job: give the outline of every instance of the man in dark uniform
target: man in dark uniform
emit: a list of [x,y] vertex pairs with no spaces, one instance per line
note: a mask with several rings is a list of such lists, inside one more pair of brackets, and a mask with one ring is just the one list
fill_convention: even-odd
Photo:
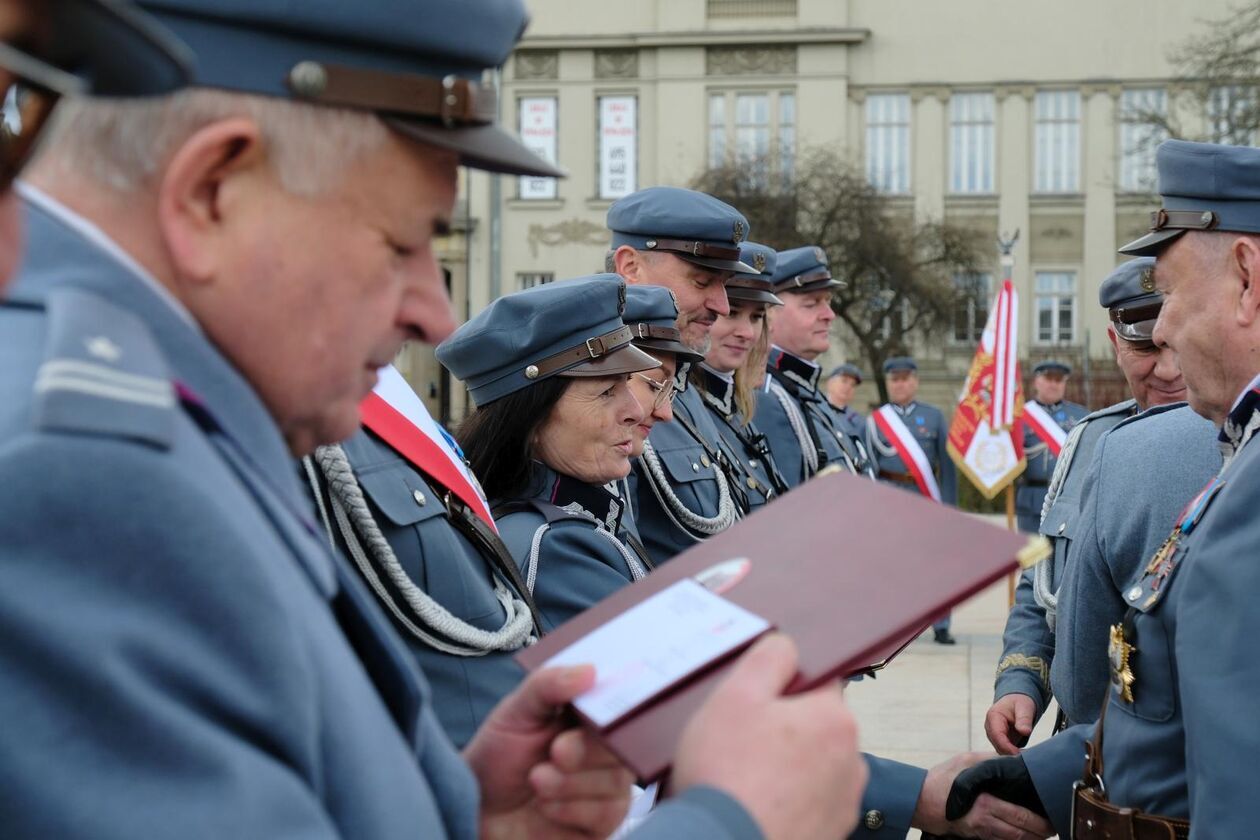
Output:
[[1076,423],[1090,413],[1084,406],[1064,399],[1066,384],[1072,370],[1067,364],[1057,361],[1045,361],[1036,365],[1032,382],[1033,398],[1025,404],[1025,423],[1024,446],[1026,469],[1017,481],[1016,510],[1019,528],[1025,532],[1036,533],[1040,523],[1042,508],[1054,467],[1068,433]]
[[856,388],[862,384],[864,378],[861,370],[856,364],[844,363],[833,368],[827,379],[826,392],[828,400],[851,436],[864,439],[865,431],[865,417],[850,405]]

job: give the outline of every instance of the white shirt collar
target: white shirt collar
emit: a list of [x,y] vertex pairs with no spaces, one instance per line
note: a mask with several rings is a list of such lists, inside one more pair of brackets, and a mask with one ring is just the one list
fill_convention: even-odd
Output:
[[701,366],[707,371],[716,377],[732,385],[734,381],[734,374],[717,370],[709,365],[707,362],[700,362]]
[[144,283],[180,317],[200,334],[201,328],[186,307],[163,285],[154,276],[95,224],[37,187],[19,180],[15,186],[20,196],[78,233],[112,258]]

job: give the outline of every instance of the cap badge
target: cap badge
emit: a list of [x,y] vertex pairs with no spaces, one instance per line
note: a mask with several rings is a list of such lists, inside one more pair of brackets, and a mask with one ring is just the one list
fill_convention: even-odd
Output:
[[1140,286],[1143,291],[1149,293],[1155,291],[1155,282],[1152,268],[1146,268],[1142,270],[1140,282]]
[[757,252],[753,256],[753,265],[759,274],[760,273],[764,272],[766,264],[766,257],[764,253]]
[[820,263],[825,264],[827,263],[827,258],[825,253],[821,247],[814,247],[813,251],[815,259]]
[[743,240],[745,233],[745,226],[743,222],[739,220],[735,220],[733,228],[733,241],[737,244]]

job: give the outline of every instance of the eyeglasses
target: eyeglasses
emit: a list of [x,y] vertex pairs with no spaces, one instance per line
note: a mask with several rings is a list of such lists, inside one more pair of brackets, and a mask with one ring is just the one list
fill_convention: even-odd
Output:
[[81,80],[7,43],[0,41],[0,71],[8,71],[0,76],[0,191],[7,190],[36,148],[38,138],[59,98],[79,92],[84,88]]
[[636,372],[632,374],[647,383],[654,390],[653,410],[658,409],[672,398],[675,392],[676,387],[674,378],[670,378],[663,382],[659,382],[651,377],[641,372]]

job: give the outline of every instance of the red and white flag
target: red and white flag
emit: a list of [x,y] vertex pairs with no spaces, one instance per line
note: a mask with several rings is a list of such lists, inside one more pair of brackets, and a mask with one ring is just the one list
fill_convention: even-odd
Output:
[[1049,451],[1054,457],[1058,457],[1066,440],[1067,434],[1042,406],[1034,400],[1030,400],[1024,403],[1024,413],[1023,422],[1047,447]]
[[360,405],[362,423],[436,484],[451,492],[497,532],[487,501],[478,482],[429,413],[425,405],[395,367],[387,366],[378,371],[379,381],[373,391]]
[[947,450],[960,471],[988,498],[992,498],[1024,470],[1023,427],[1024,403],[1020,370],[1017,353],[1017,294],[1008,275],[996,296],[949,430]]
[[886,439],[890,441],[913,478],[921,494],[939,503],[943,500],[932,469],[931,463],[921,446],[894,407],[890,404],[886,404],[874,412],[872,416],[876,426]]

